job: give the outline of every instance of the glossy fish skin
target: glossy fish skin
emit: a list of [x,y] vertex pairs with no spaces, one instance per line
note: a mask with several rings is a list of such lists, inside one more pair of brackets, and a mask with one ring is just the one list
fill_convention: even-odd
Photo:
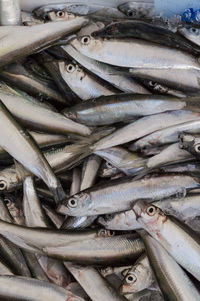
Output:
[[[49,229],[37,228],[39,227],[32,228],[11,224],[0,220],[1,229],[0,231],[4,237],[6,237],[17,245],[24,249],[29,251],[38,253],[39,254],[44,255],[43,248],[48,247],[63,246],[67,245],[73,241],[80,240],[78,241],[96,238],[102,235],[102,231],[98,229],[91,230],[75,231],[71,230],[67,231],[65,230]],[[104,232],[110,235],[110,231]]]
[[149,94],[150,92],[130,76],[123,74],[118,74],[118,69],[113,66],[91,59],[88,57],[83,55],[70,45],[61,46],[67,53],[69,55],[80,64],[88,70],[95,74],[104,80],[108,82],[117,88],[124,92],[131,93],[131,92],[141,94]]
[[128,175],[132,175],[143,169],[145,165],[145,160],[136,154],[129,151],[122,147],[112,147],[107,149],[96,151],[95,154],[101,157],[105,160],[107,161],[125,174]]
[[122,294],[135,293],[143,290],[149,287],[153,284],[154,280],[154,277],[153,272],[149,263],[149,261],[145,253],[138,258],[138,259],[133,266],[129,269],[125,271],[125,275],[120,291]]
[[66,99],[56,91],[56,87],[52,84],[38,78],[26,68],[21,64],[17,63],[6,66],[0,75],[0,78],[9,84],[14,86],[28,93],[33,96],[42,98],[41,97],[41,96],[48,101],[49,101],[55,105],[57,104],[59,105],[66,106],[67,104]]
[[178,301],[183,300],[200,300],[200,295],[198,291],[188,276],[185,272],[176,262],[162,246],[152,237],[144,231],[141,231],[141,236],[144,242],[148,258],[153,270],[157,280],[160,288],[166,300]]
[[44,247],[43,251],[49,256],[55,257],[61,260],[69,261],[75,263],[91,265],[105,265],[117,263],[123,264],[128,262],[130,264],[131,261],[134,260],[144,252],[143,244],[140,239],[136,238],[137,237],[133,234],[129,235],[122,235],[111,237],[101,237],[94,239],[90,239],[81,241],[75,241],[68,244],[64,247],[60,246],[56,247]]
[[147,199],[151,198],[157,200],[177,194],[181,194],[185,195],[186,191],[192,189],[200,187],[198,181],[188,176],[180,175],[165,175],[157,177],[155,176],[145,178],[141,180],[129,179],[120,179],[111,181],[107,184],[97,185],[76,194],[59,204],[57,211],[62,214],[67,214],[73,216],[96,215],[118,212],[130,209],[133,202],[138,199]]
[[[79,38],[73,39],[70,43],[71,45],[83,54],[91,58],[102,62],[121,67],[132,68],[152,68],[152,65],[156,70],[161,68],[167,72],[172,69],[175,73],[175,70],[183,70],[200,71],[200,68],[198,62],[195,57],[180,50],[175,49],[167,47],[143,40],[131,38],[127,39],[104,39],[96,38],[89,36],[84,36]],[[176,63],[174,63],[174,56],[176,56]],[[134,53],[134,57],[130,54]]]
[[[199,240],[198,236],[194,233],[192,229],[187,226],[176,219],[170,216],[166,216],[160,209],[152,205],[148,205],[141,201],[138,201],[133,207],[134,212],[137,216],[138,221],[145,230],[165,248],[165,249],[176,261],[179,264],[186,270],[190,273],[198,280],[200,279],[200,271],[199,267],[200,259],[200,247]],[[173,235],[170,234],[173,233]]]
[[63,78],[74,93],[78,95],[78,97],[82,99],[82,100],[86,100],[99,97],[103,95],[113,95],[114,93],[114,87],[112,90],[112,87],[109,88],[104,85],[96,78],[92,75],[86,71],[82,69],[79,65],[71,63],[66,65],[65,64],[64,62],[59,62],[59,69],[61,74]]
[[[177,110],[179,111],[174,111],[157,114],[143,117],[119,129],[112,133],[108,136],[98,141],[94,146],[95,150],[107,148],[132,141],[141,138],[158,130],[160,130],[173,125],[192,120],[199,120],[199,113],[190,111],[182,110]],[[131,146],[129,146],[129,149],[132,150]]]
[[195,45],[200,46],[200,29],[197,27],[193,27],[188,25],[188,27],[186,24],[186,26],[178,28],[178,33],[180,34],[188,40],[195,44]]
[[45,204],[42,204],[42,208],[43,208],[46,214],[53,223],[57,229],[59,229],[63,223],[64,221],[64,217],[62,215],[58,215],[51,207]]
[[9,94],[2,91],[0,93],[0,98],[4,104],[13,115],[18,119],[26,126],[44,132],[55,133],[61,135],[65,135],[71,133],[76,133],[82,135],[90,135],[91,131],[89,128],[71,121],[70,119],[65,118],[60,114],[53,111],[45,107],[37,101],[31,103],[29,100],[17,95]]
[[175,90],[176,89],[171,89],[168,87],[159,83],[152,81],[153,80],[140,79],[140,80],[145,87],[147,88],[154,94],[170,95],[178,97],[186,97],[186,94],[181,91]]
[[181,100],[175,97],[167,97],[155,95],[126,94],[116,94],[118,95],[103,96],[93,100],[89,100],[75,106],[69,109],[65,109],[63,112],[65,116],[74,120],[81,123],[93,126],[110,124],[130,119],[136,116],[142,116],[149,115],[166,111],[182,109],[186,106],[185,100]]
[[18,0],[2,0],[0,3],[0,25],[3,26],[21,25],[21,12],[19,2]]
[[[27,168],[31,172],[43,180],[54,194],[55,198],[57,202],[66,196],[58,179],[56,177],[50,167],[48,163],[35,142],[27,132],[19,125],[5,106],[2,101],[0,102],[1,120],[1,127],[4,132],[4,136],[1,137],[0,143],[3,148],[19,162]],[[15,149],[13,149],[12,145],[6,138],[12,135],[15,142]]]
[[100,177],[110,177],[115,176],[121,173],[120,172],[118,169],[108,162],[104,162],[101,167],[100,172]]
[[102,163],[102,159],[98,156],[94,154],[93,154],[87,158],[84,163],[82,171],[82,176],[81,181],[80,190],[83,190],[93,186],[95,183],[101,163]]
[[197,118],[197,120],[190,121],[170,126],[166,128],[156,131],[151,134],[144,137],[135,142],[131,149],[135,151],[139,149],[148,147],[156,145],[158,146],[163,145],[170,143],[174,143],[178,141],[179,134],[182,132],[196,133],[200,133],[200,122]]
[[1,42],[0,53],[1,57],[0,62],[0,67],[10,63],[19,59],[19,58],[27,56],[44,48],[49,46],[54,42],[58,40],[63,36],[68,34],[78,29],[88,21],[83,17],[76,17],[74,20],[54,23],[52,22],[44,24],[32,26],[2,26],[0,32],[0,38]]
[[[5,298],[9,298],[10,300],[39,301],[47,300],[52,301],[56,300],[61,301],[71,301],[69,300],[78,301],[83,301],[85,300],[60,287],[45,281],[41,281],[39,280],[26,277],[8,276],[0,276],[0,296],[5,299]],[[26,287],[26,290],[23,288]]]
[[[200,49],[191,43],[183,37],[171,31],[164,28],[140,21],[128,21],[124,22],[117,22],[109,25],[102,29],[91,34],[91,35],[95,37],[106,38],[137,38],[156,43],[164,45],[168,47],[176,48],[185,51],[196,54],[200,54]],[[180,29],[178,32],[180,33]]]

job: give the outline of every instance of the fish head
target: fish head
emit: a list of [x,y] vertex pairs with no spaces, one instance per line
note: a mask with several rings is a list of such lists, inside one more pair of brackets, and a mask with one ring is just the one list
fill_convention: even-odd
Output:
[[151,280],[152,276],[151,272],[152,271],[147,268],[141,263],[138,263],[134,265],[133,268],[129,269],[126,274],[124,280],[120,289],[121,293],[124,294],[131,293],[135,293],[140,291],[148,287],[150,282],[151,285]]
[[179,33],[183,36],[191,41],[195,42],[198,41],[200,42],[200,28],[187,26],[183,26],[185,27],[182,27],[178,29],[178,33]]
[[104,40],[95,38],[90,35],[85,35],[80,37],[72,39],[70,43],[73,47],[83,54],[89,57],[92,57],[92,54],[97,52],[101,49],[103,44],[103,41]]
[[136,216],[136,219],[141,226],[146,230],[149,232],[158,234],[160,231],[164,223],[167,219],[167,218],[161,210],[161,209],[151,204],[147,204],[145,201],[141,200],[139,200],[134,204],[132,208]]
[[17,188],[19,185],[21,181],[19,174],[17,173],[15,168],[4,168],[0,173],[0,191],[11,191]]
[[104,162],[100,170],[100,177],[109,177],[114,176],[119,173],[119,170],[110,163],[109,162],[105,162],[105,164]]
[[47,20],[56,22],[54,21],[64,21],[71,20],[75,18],[75,15],[71,13],[70,13],[63,9],[64,10],[54,10],[47,13],[46,12],[45,19]]
[[81,192],[72,196],[65,201],[64,201],[58,206],[57,211],[59,213],[67,215],[76,216],[83,216],[88,215],[90,208],[91,210],[92,204],[89,194],[85,192]]

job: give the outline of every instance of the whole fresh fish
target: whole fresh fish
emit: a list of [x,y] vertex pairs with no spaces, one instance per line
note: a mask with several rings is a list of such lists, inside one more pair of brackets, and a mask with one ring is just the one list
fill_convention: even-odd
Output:
[[12,276],[0,276],[0,296],[5,299],[8,298],[11,300],[19,300],[30,301],[28,300],[36,301],[40,301],[47,300],[52,301],[56,300],[61,301],[68,301],[72,300],[77,301],[85,301],[80,297],[76,296],[69,291],[54,284],[48,282],[26,277]]
[[1,26],[16,25],[21,25],[21,12],[19,2],[18,0],[2,0],[0,3],[0,24]]
[[3,80],[9,84],[23,90],[33,96],[42,98],[41,97],[41,96],[48,101],[52,102],[54,105],[59,104],[64,106],[68,105],[65,99],[60,93],[56,91],[56,89],[55,85],[49,82],[47,82],[38,78],[26,68],[21,64],[17,63],[14,64],[11,64],[5,67],[3,71],[1,72],[0,77]]
[[44,24],[32,26],[2,26],[0,29],[0,38],[1,42],[0,53],[0,67],[8,64],[21,58],[29,55],[42,49],[46,48],[54,42],[58,40],[64,36],[72,32],[77,30],[88,21],[83,17],[77,17],[74,19],[69,21],[57,22],[55,23],[51,22]]
[[173,143],[178,141],[179,134],[183,132],[196,133],[200,133],[200,122],[197,118],[197,120],[190,121],[170,126],[166,128],[156,131],[151,134],[144,137],[140,139],[134,143],[134,148],[132,145],[131,149],[135,151],[139,149],[148,147],[156,145],[162,145],[170,143]]
[[[112,133],[108,136],[98,141],[94,146],[95,150],[107,148],[139,139],[152,133],[159,130],[164,129],[170,126],[189,121],[194,120],[199,120],[199,113],[190,111],[182,110],[173,111],[143,117],[129,124],[124,126]],[[133,150],[132,147],[128,146],[130,150]],[[132,145],[135,146],[135,143]]]
[[[147,205],[142,201],[138,201],[133,207],[134,212],[137,216],[137,220],[146,231],[164,247],[164,248],[175,260],[179,264],[186,270],[199,280],[200,278],[199,260],[200,254],[200,248],[199,241],[192,229],[187,226],[176,219],[170,216],[166,216],[161,210],[153,205]],[[178,279],[181,277],[175,277]]]
[[125,273],[125,277],[121,287],[120,290],[123,295],[129,293],[133,293],[138,292],[150,287],[153,283],[154,281],[154,277],[153,272],[149,263],[149,261],[145,253],[138,258],[138,259],[135,263],[131,268],[121,273]]
[[178,33],[179,33],[188,40],[195,44],[196,45],[200,46],[200,29],[198,27],[194,27],[187,25],[186,26],[178,28]]
[[[1,127],[4,133],[0,140],[0,144],[2,148],[3,148],[19,162],[27,168],[31,172],[43,180],[54,194],[55,199],[58,203],[58,201],[65,197],[65,194],[59,181],[54,174],[47,161],[43,155],[40,151],[36,143],[31,137],[17,122],[2,102],[0,102],[1,123]],[[12,136],[15,141],[15,148],[13,148],[12,142],[6,138],[10,137]]]
[[110,124],[126,120],[130,120],[136,116],[142,116],[174,110],[178,110],[183,108],[187,105],[184,99],[182,100],[175,97],[152,95],[128,94],[115,94],[117,95],[103,96],[96,99],[88,100],[69,109],[68,108],[63,111],[64,115],[69,118],[78,122],[85,124],[94,126]]
[[99,97],[103,95],[110,95],[114,94],[114,88],[110,87],[110,88],[107,87],[96,78],[91,74],[84,70],[79,65],[71,63],[66,65],[65,64],[64,62],[59,62],[59,69],[61,74],[63,78],[74,93],[78,95],[78,97],[82,99],[82,100],[86,100]]
[[133,202],[138,199],[147,199],[152,198],[152,200],[156,200],[179,194],[185,195],[186,191],[192,189],[199,187],[199,183],[191,177],[183,175],[163,175],[158,177],[154,175],[155,176],[148,177],[141,180],[136,180],[133,178],[113,180],[108,183],[97,185],[76,194],[59,204],[57,211],[62,214],[75,216],[96,215],[118,212],[130,209]]
[[100,38],[133,38],[140,39],[159,44],[169,47],[174,48],[181,49],[181,50],[196,54],[200,54],[200,49],[188,41],[188,40],[176,33],[175,33],[168,29],[153,25],[149,23],[137,20],[131,21],[116,22],[108,25],[104,28],[91,34],[93,37]]
[[23,123],[23,124],[36,130],[59,134],[59,135],[63,134],[65,135],[70,133],[74,133],[82,135],[87,135],[91,134],[91,130],[87,127],[83,125],[78,124],[69,119],[65,118],[60,114],[51,110],[45,106],[44,106],[38,101],[31,101],[27,99],[17,95],[10,94],[0,91],[0,98],[4,104],[18,120]]
[[[153,68],[158,69],[162,68],[166,73],[170,69],[174,70],[200,71],[200,68],[198,62],[195,57],[180,50],[175,49],[161,45],[156,44],[151,42],[139,39],[132,38],[119,40],[115,38],[107,39],[103,39],[85,35],[79,38],[73,39],[70,43],[71,45],[83,54],[93,59],[106,63],[117,66],[131,68]],[[176,54],[176,62],[174,62],[174,57]],[[134,56],[130,55],[134,52]]]
[[108,162],[113,165],[119,170],[125,174],[128,175],[132,175],[143,169],[145,165],[145,160],[141,157],[136,154],[129,151],[124,148],[120,147],[112,147],[107,149],[95,151],[95,154],[101,157]]
[[146,231],[141,231],[141,236],[144,242],[148,258],[155,275],[165,299],[172,300],[196,300],[200,299],[200,295],[197,289],[183,269],[179,266],[176,262],[162,246],[152,237],[145,232]]
[[150,92],[146,89],[139,83],[131,77],[125,74],[117,74],[119,73],[116,67],[107,64],[91,59],[88,57],[83,55],[78,51],[70,45],[65,45],[61,47],[67,52],[68,56],[69,55],[76,61],[80,64],[85,68],[95,74],[99,77],[113,85],[115,87],[119,89],[124,92],[131,93],[131,92],[141,94],[149,94]]

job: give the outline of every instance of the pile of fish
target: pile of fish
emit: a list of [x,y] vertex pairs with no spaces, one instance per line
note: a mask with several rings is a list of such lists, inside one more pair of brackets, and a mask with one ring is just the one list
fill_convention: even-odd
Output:
[[152,1],[140,7],[133,2],[123,3],[117,7],[106,7],[102,5],[72,2],[42,6],[31,12],[21,11],[17,1],[0,0],[0,126],[1,130],[0,139],[0,300],[53,301],[128,301],[196,301],[200,300],[199,282],[200,278],[200,28],[184,23],[172,26],[158,18],[152,18]]

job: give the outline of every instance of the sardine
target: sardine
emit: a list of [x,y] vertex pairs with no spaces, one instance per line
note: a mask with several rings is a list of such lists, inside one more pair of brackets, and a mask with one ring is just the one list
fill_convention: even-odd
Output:
[[94,126],[110,124],[126,120],[127,121],[136,116],[143,116],[168,111],[181,109],[185,107],[186,103],[184,99],[182,100],[175,97],[152,95],[126,94],[118,94],[114,95],[108,96],[103,96],[96,99],[88,100],[69,109],[65,109],[63,112],[65,116],[74,120],[81,123]]
[[[137,216],[137,220],[146,231],[163,246],[166,250],[175,260],[178,263],[186,270],[192,274],[195,278],[200,279],[199,259],[200,255],[200,249],[199,238],[195,234],[192,229],[182,223],[176,219],[170,216],[166,216],[160,209],[152,205],[148,205],[141,201],[138,201],[133,207],[134,212]],[[181,277],[177,277],[178,280]],[[198,300],[199,297],[195,299]],[[190,291],[188,288],[188,292]],[[185,285],[182,286],[185,287]]]
[[69,198],[58,206],[57,211],[62,214],[66,214],[74,216],[93,215],[97,215],[118,212],[130,209],[131,205],[135,200],[151,198],[156,200],[179,194],[185,195],[186,191],[192,189],[199,187],[199,183],[194,179],[188,176],[182,175],[163,175],[158,177],[154,176],[140,180],[130,179],[122,179],[114,180],[104,184],[94,186],[79,193]]

